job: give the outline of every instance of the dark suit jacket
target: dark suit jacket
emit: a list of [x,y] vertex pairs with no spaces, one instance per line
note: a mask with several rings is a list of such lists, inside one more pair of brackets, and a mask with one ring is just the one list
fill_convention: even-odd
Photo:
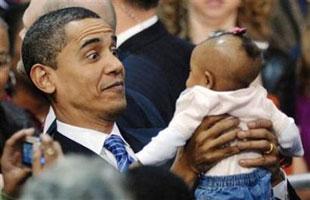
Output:
[[169,34],[160,21],[157,23],[130,38],[119,47],[120,53],[120,58],[124,65],[126,70],[126,83],[127,87],[142,94],[154,104],[163,118],[166,126],[172,117],[175,109],[175,103],[181,91],[185,89],[185,83],[189,73],[189,63],[193,45],[189,44],[189,43]]

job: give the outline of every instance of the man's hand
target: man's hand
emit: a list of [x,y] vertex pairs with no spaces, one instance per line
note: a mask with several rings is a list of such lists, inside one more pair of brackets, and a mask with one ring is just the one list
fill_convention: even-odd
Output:
[[178,175],[191,187],[192,187],[197,178],[199,173],[204,172],[208,170],[221,160],[235,154],[240,152],[237,146],[229,146],[228,144],[233,141],[237,138],[237,133],[241,130],[238,128],[239,120],[233,117],[221,116],[216,117],[209,117],[204,119],[202,123],[197,129],[187,144],[183,149],[178,152],[176,159],[171,169],[174,173]]
[[3,191],[7,194],[11,196],[16,196],[18,192],[20,187],[31,174],[31,169],[23,165],[22,164],[22,153],[21,149],[23,141],[25,140],[27,136],[31,136],[34,132],[34,129],[26,129],[19,131],[9,138],[5,144],[1,160],[1,166],[3,175],[4,185]]
[[254,159],[243,159],[239,161],[240,165],[244,167],[262,167],[266,168],[271,171],[272,175],[272,179],[273,185],[277,184],[278,182],[282,180],[282,177],[280,169],[280,163],[279,161],[280,157],[277,146],[278,146],[278,142],[276,136],[272,132],[272,123],[268,120],[261,119],[247,123],[249,130],[247,131],[238,131],[238,137],[240,140],[237,145],[241,151],[257,151],[263,155],[259,157]]
[[[39,146],[35,147],[33,155],[33,162],[32,167],[33,175],[37,176],[41,174],[44,170],[48,168],[54,164],[61,158],[63,157],[63,154],[62,149],[59,143],[58,142],[53,140],[49,135],[46,134],[41,136],[41,142]],[[44,165],[42,162],[42,157],[44,157]]]

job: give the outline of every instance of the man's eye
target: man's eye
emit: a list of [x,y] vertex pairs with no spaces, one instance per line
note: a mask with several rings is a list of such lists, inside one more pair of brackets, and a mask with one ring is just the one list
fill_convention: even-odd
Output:
[[91,53],[87,54],[87,58],[90,60],[97,60],[99,58],[99,54],[96,52],[89,52]]
[[111,48],[111,52],[112,52],[114,56],[118,56],[118,49],[114,46],[112,47]]

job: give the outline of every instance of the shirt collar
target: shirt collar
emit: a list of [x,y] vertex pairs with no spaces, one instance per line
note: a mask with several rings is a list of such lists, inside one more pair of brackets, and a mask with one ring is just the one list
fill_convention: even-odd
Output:
[[51,108],[50,106],[49,111],[45,119],[44,124],[43,133],[46,133],[47,132],[49,128],[52,124],[56,118],[54,111],[52,107]]
[[117,47],[121,46],[121,44],[122,44],[127,40],[138,33],[141,32],[146,29],[153,25],[158,21],[158,17],[156,15],[152,17],[132,27],[121,33],[117,35]]
[[121,135],[116,123],[114,123],[113,128],[111,133],[105,133],[101,132],[91,129],[83,128],[71,125],[61,122],[57,119],[57,131],[66,137],[78,143],[94,152],[99,155],[100,154],[103,147],[104,142],[109,136],[113,134],[118,135],[125,141]]

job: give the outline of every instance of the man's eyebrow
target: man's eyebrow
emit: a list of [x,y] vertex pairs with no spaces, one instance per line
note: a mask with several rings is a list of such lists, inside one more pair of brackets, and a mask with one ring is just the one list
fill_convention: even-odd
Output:
[[95,43],[101,42],[101,39],[99,38],[91,38],[93,39],[86,40],[82,45],[80,49],[81,49],[87,46],[88,45]]
[[117,40],[117,36],[116,35],[112,35],[111,37],[112,39],[112,44],[116,46]]

